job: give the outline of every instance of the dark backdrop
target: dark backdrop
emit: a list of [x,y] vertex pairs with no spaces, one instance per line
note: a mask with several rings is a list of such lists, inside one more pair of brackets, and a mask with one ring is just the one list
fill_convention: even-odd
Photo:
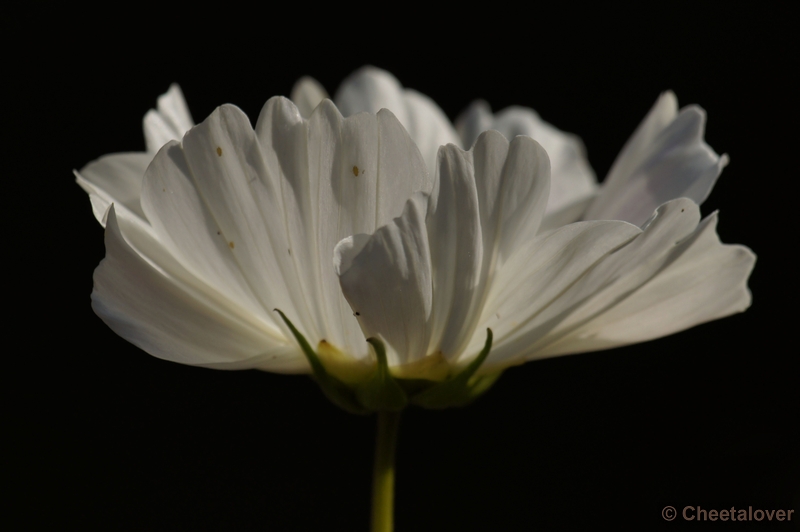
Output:
[[[400,433],[396,503],[398,531],[479,530],[679,529],[687,523],[663,521],[662,507],[800,509],[799,416],[797,345],[796,101],[790,73],[797,70],[787,13],[763,5],[755,12],[673,7],[651,12],[583,12],[575,7],[553,15],[532,7],[468,12],[469,24],[414,14],[400,21],[384,15],[337,18],[326,12],[255,12],[228,10],[177,21],[152,13],[144,22],[121,13],[104,15],[102,25],[82,14],[22,13],[6,32],[5,132],[6,298],[4,386],[3,475],[11,511],[0,516],[12,529],[209,530],[367,530],[374,418],[349,416],[327,403],[310,379],[251,371],[223,372],[182,366],[152,358],[113,334],[90,309],[92,271],[104,256],[102,231],[71,171],[106,153],[144,149],[140,119],[173,80],[181,84],[196,122],[224,102],[236,103],[254,120],[268,96],[288,93],[297,77],[312,74],[332,93],[345,76],[365,63],[388,69],[405,85],[431,96],[452,119],[474,98],[485,98],[496,111],[512,104],[531,106],[556,127],[581,135],[597,175],[603,177],[621,147],[663,89],[674,89],[681,104],[698,103],[708,111],[707,143],[732,158],[702,212],[722,211],[719,230],[723,242],[748,244],[760,258],[750,282],[754,305],[745,313],[655,341],[614,350],[535,362],[509,370],[488,394],[468,408],[442,412],[407,410]],[[307,20],[328,23],[324,31],[306,25]]]

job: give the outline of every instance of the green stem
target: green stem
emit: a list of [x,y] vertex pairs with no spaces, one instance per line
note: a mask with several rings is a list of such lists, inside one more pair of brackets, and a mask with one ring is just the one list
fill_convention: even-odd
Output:
[[373,475],[372,519],[371,532],[393,532],[393,524],[395,461],[395,452],[400,416],[400,412],[379,411],[378,416],[378,427]]

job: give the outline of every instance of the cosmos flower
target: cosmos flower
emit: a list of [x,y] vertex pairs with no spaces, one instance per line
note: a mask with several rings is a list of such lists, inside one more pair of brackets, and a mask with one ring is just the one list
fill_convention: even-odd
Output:
[[[225,104],[194,128],[178,88],[173,87],[145,119],[148,153],[105,156],[77,173],[78,182],[90,195],[96,216],[106,227],[106,257],[94,273],[93,309],[116,333],[152,355],[181,363],[224,369],[256,368],[274,372],[313,373],[328,395],[346,408],[401,409],[407,399],[431,407],[459,404],[483,391],[504,368],[538,358],[603,349],[648,340],[747,309],[751,299],[745,283],[756,258],[746,247],[721,244],[715,232],[716,213],[702,220],[697,202],[704,199],[725,162],[702,142],[702,115],[693,111],[674,116],[674,97],[665,94],[625,148],[599,193],[580,157],[576,139],[555,131],[565,147],[553,161],[564,177],[586,185],[567,199],[551,193],[551,161],[544,142],[512,134],[482,106],[468,111],[459,128],[471,149],[461,149],[456,131],[430,99],[401,87],[387,74],[367,68],[345,82],[332,103],[313,79],[300,80],[290,99],[275,97],[266,102],[254,129],[239,108]],[[547,224],[566,209],[580,222]],[[500,128],[469,139],[482,120]],[[652,203],[649,216],[639,221],[644,196]],[[383,104],[388,95],[395,99],[377,113],[361,112]]]

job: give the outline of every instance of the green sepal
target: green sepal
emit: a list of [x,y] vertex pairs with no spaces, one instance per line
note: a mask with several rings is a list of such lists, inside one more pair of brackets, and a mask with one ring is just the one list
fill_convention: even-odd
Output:
[[497,379],[501,372],[489,374],[474,378],[475,374],[487,357],[491,348],[493,337],[492,330],[487,328],[487,338],[483,349],[475,359],[462,371],[451,378],[436,384],[412,397],[411,402],[416,405],[432,409],[439,409],[462,406],[470,403],[487,390]]
[[312,368],[312,375],[326,397],[339,407],[350,413],[362,415],[369,414],[370,410],[360,404],[354,391],[343,382],[329,374],[325,369],[317,354],[311,347],[305,338],[295,327],[282,311],[275,309],[289,328],[300,346]]
[[390,373],[384,345],[380,339],[372,337],[366,340],[374,347],[377,360],[376,370],[366,382],[357,385],[355,389],[356,396],[361,405],[372,411],[388,411],[397,412],[406,407],[408,403],[407,395]]
[[487,374],[477,377],[473,377],[470,381],[469,385],[470,389],[470,394],[473,400],[490,389],[502,374],[503,370]]

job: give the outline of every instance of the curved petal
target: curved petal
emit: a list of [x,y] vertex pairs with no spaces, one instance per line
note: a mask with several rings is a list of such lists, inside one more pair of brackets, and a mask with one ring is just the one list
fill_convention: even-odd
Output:
[[671,262],[638,289],[620,302],[574,330],[562,339],[537,352],[536,358],[604,349],[645,341],[664,336],[713,320],[746,310],[750,306],[751,296],[747,286],[747,280],[754,266],[756,256],[747,248],[740,245],[723,245],[716,232],[717,217],[715,212],[701,222],[696,230],[670,253]]
[[460,139],[442,110],[428,97],[410,89],[404,89],[395,77],[383,70],[368,66],[360,69],[352,74],[341,84],[334,98],[337,106],[345,117],[361,112],[377,113],[382,107],[391,110],[406,129],[418,147],[432,176],[436,166],[436,158],[439,146],[451,143],[460,145]]
[[309,76],[304,76],[297,81],[293,87],[289,97],[293,101],[301,115],[305,118],[309,118],[314,110],[324,99],[328,99],[329,97],[323,86],[317,81]]
[[[542,145],[550,158],[550,193],[547,205],[547,216],[555,215],[562,224],[578,220],[582,212],[574,206],[584,204],[586,200],[594,195],[597,189],[596,177],[587,160],[582,142],[577,136],[563,132],[544,121],[531,109],[517,106],[510,107],[493,115],[489,106],[486,102],[479,100],[472,103],[461,115],[456,122],[456,126],[465,146],[471,146],[482,132],[491,129],[497,130],[510,140],[519,135],[529,136]],[[554,227],[554,221],[547,224]]]
[[308,365],[299,349],[285,342],[276,342],[270,332],[239,320],[223,310],[200,300],[154,268],[130,247],[120,233],[113,205],[107,216],[106,239],[106,256],[95,271],[92,297],[93,309],[114,332],[154,356],[181,363],[233,369],[258,367],[272,371],[295,373],[309,373]]
[[[488,327],[493,330],[495,339],[489,358],[484,364],[484,370],[499,369],[515,363],[521,363],[530,343],[534,342],[537,335],[559,321],[564,294],[603,258],[641,233],[640,229],[628,223],[613,221],[575,223],[542,233],[522,244],[514,255],[497,274],[482,314],[479,331]],[[477,333],[470,342],[469,353],[480,348],[482,339]]]
[[151,109],[145,116],[143,122],[147,151],[153,153],[157,152],[163,145],[172,140],[179,140],[194,124],[180,88],[177,84],[173,83],[165,94],[158,97],[156,110]]
[[[529,137],[522,136],[516,137],[509,143],[501,136],[491,131],[482,135],[474,145],[475,179],[478,184],[485,249],[491,249],[494,256],[494,266],[499,268],[515,251],[519,246],[533,238],[538,232],[544,216],[550,188],[550,167],[548,155],[540,144]],[[505,156],[497,162],[502,162],[502,167],[493,169],[489,161],[504,153],[501,145],[508,146]]]
[[433,292],[432,341],[433,349],[441,352],[449,360],[453,360],[460,354],[469,331],[474,327],[470,322],[474,310],[481,298],[479,289],[484,251],[478,195],[475,179],[472,152],[465,152],[451,144],[439,149],[438,177],[435,189],[428,206],[427,227],[431,252]]
[[[305,326],[309,326],[308,303],[304,296],[310,291],[308,287],[303,286],[304,278],[298,275],[288,250],[294,246],[287,233],[279,176],[273,174],[265,160],[262,148],[247,116],[235,106],[226,105],[219,108],[202,123],[189,131],[183,139],[182,148],[190,178],[217,232],[210,235],[216,250],[220,250],[226,266],[240,274],[253,298],[279,328],[284,326],[270,310],[278,308],[297,319]],[[290,339],[289,332],[284,329],[284,334]]]
[[[162,243],[141,209],[139,194],[144,169],[152,158],[151,154],[143,153],[111,155],[89,164],[80,173],[76,173],[79,184],[90,193],[95,213],[102,225],[106,226],[106,217],[113,203],[117,229],[131,249],[152,268],[206,305],[217,308],[219,312],[231,314],[235,319],[250,323],[257,328],[261,326],[248,312],[244,311],[223,292],[217,291],[188,271]],[[106,208],[105,212],[100,213],[99,208]]]
[[[260,293],[250,285],[237,259],[236,242],[223,232],[227,225],[218,221],[208,203],[211,198],[205,197],[186,154],[179,144],[173,141],[164,146],[156,156],[145,174],[142,192],[142,207],[159,241],[181,265],[217,293],[223,294],[246,312],[269,324],[276,325],[271,310],[259,297]],[[215,145],[207,148],[217,157]],[[220,175],[220,181],[227,181],[226,176]],[[278,336],[289,337],[276,330]]]
[[728,160],[726,155],[718,156],[703,140],[706,119],[705,112],[698,106],[688,106],[677,113],[677,100],[673,92],[664,92],[618,156],[601,188],[600,194],[585,214],[584,219],[614,219],[623,220],[639,225],[646,221],[659,205],[675,198],[686,197],[698,204],[702,203],[707,197]]
[[407,203],[402,215],[380,228],[372,236],[358,235],[343,240],[336,246],[334,262],[343,293],[359,322],[366,338],[381,335],[388,345],[387,357],[391,366],[403,365],[424,358],[428,353],[431,332],[430,323],[432,302],[431,261],[425,221],[428,197],[418,192]]
[[[713,218],[699,224],[699,207],[689,199],[678,199],[661,206],[637,237],[636,228],[622,222],[608,222],[614,230],[633,238],[616,250],[609,244],[607,253],[569,283],[562,283],[562,290],[544,306],[532,308],[533,312],[514,316],[515,328],[499,342],[491,361],[495,364],[607,348],[659,337],[713,319],[744,310],[750,302],[745,283],[753,265],[754,255],[741,246],[722,246],[714,232]],[[570,230],[574,224],[560,231]]]
[[105,226],[105,216],[110,205],[114,202],[118,214],[126,217],[137,218],[143,223],[147,223],[140,201],[142,181],[147,165],[152,161],[153,155],[148,153],[118,153],[104,156],[97,160],[91,162],[75,173],[77,183],[90,195],[94,214],[99,223]]

